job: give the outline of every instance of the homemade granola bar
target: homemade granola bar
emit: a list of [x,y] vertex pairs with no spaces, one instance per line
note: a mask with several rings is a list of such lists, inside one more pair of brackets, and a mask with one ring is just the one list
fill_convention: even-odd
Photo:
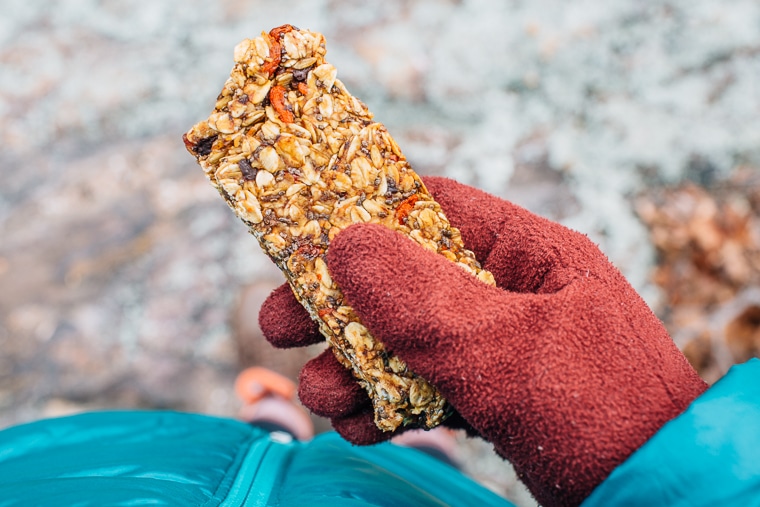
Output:
[[459,231],[452,227],[383,125],[374,121],[365,104],[351,95],[336,77],[336,69],[325,61],[325,43],[323,35],[284,25],[253,39],[244,40],[234,50],[235,65],[208,119],[193,126],[183,137],[188,150],[196,157],[208,178],[286,276],[295,295],[313,317],[341,363],[350,368],[373,402],[377,427],[390,432],[401,426],[435,427],[452,412],[443,397],[429,382],[409,371],[399,358],[389,355],[381,343],[373,338],[348,305],[327,270],[325,258],[330,242],[339,231],[357,222],[379,223],[408,236],[423,247],[443,255],[486,283],[494,284],[492,274],[482,269],[471,252],[464,248]]

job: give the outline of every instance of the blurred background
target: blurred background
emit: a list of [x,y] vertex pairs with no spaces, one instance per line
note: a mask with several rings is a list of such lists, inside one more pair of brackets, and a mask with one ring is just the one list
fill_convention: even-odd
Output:
[[[760,4],[756,0],[586,1],[388,0],[380,3],[339,0],[64,0],[57,2],[3,1],[0,24],[0,428],[42,417],[109,407],[168,408],[234,416],[239,406],[231,392],[235,375],[244,365],[262,364],[292,376],[314,351],[276,352],[260,337],[256,319],[260,302],[284,280],[211,187],[181,141],[181,134],[210,112],[232,65],[232,50],[239,41],[285,23],[322,32],[327,38],[328,60],[338,68],[338,77],[386,124],[420,175],[445,175],[492,192],[589,235],[631,281],[666,324],[675,340],[709,383],[717,380],[731,365],[760,353]],[[483,445],[462,439],[469,474],[524,506],[532,503],[502,462]]]

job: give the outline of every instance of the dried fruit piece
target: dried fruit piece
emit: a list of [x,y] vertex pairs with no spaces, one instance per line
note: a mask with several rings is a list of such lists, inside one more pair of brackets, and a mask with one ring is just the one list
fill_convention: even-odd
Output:
[[294,119],[294,116],[287,103],[285,97],[287,90],[282,86],[277,85],[272,87],[269,93],[269,98],[272,105],[280,120],[285,123],[293,123]]
[[286,24],[271,30],[269,34],[269,59],[262,67],[262,71],[271,77],[279,67],[281,60],[282,47],[280,41],[281,35],[295,29],[293,26]]
[[284,272],[296,296],[317,323],[341,363],[352,370],[373,401],[376,426],[387,432],[402,426],[435,427],[452,412],[442,395],[426,380],[409,371],[403,361],[392,355],[363,326],[328,272],[325,259],[330,242],[339,231],[356,222],[376,222],[406,235],[424,247],[438,252],[487,283],[494,284],[492,275],[481,268],[471,251],[465,250],[459,231],[452,227],[383,125],[375,121],[363,103],[349,94],[332,65],[325,62],[324,36],[285,25],[255,39],[242,41],[235,49],[235,65],[210,118],[195,125],[184,137],[189,152],[195,156],[214,186],[259,241],[265,251]]
[[409,214],[414,207],[415,203],[419,200],[419,196],[416,194],[414,194],[401,203],[396,210],[395,215],[398,221],[399,225],[404,225],[406,222]]

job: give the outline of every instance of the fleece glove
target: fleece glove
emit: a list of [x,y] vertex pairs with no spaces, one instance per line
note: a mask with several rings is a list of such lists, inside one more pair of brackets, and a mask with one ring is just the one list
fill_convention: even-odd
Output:
[[[536,499],[545,507],[580,504],[609,474],[668,421],[681,413],[707,387],[671,340],[664,327],[621,274],[586,236],[476,189],[442,178],[425,178],[426,186],[484,267],[493,273],[498,287],[488,286],[443,257],[424,249],[396,232],[371,224],[353,225],[337,235],[326,256],[330,273],[369,330],[415,372],[432,382],[457,410],[451,425],[461,425],[492,443],[499,454],[510,462]],[[331,418],[335,429],[354,444],[369,444],[391,437],[374,427],[368,397],[328,350],[302,368],[299,391],[300,400],[315,413]],[[323,338],[286,286],[276,290],[264,304],[259,319],[264,333],[276,347],[304,346]]]

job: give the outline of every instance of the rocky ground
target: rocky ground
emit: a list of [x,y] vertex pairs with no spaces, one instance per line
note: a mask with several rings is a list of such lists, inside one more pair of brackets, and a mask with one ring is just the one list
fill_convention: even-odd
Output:
[[[283,279],[214,192],[182,145],[181,132],[208,114],[232,63],[232,48],[240,40],[286,22],[325,33],[329,58],[346,84],[387,125],[420,174],[444,174],[485,189],[591,235],[665,320],[673,335],[708,380],[715,380],[734,362],[760,353],[760,241],[758,164],[760,140],[760,6],[753,0],[633,2],[486,1],[468,0],[358,3],[345,0],[224,1],[170,0],[165,2],[70,0],[46,4],[6,0],[0,20],[0,278],[0,427],[53,415],[104,407],[168,408],[234,416],[238,406],[230,391],[236,372],[244,364],[261,363],[292,376],[314,350],[284,354],[263,344],[255,321],[260,301]],[[532,502],[502,462],[481,443],[462,440],[468,473],[522,505]]]

